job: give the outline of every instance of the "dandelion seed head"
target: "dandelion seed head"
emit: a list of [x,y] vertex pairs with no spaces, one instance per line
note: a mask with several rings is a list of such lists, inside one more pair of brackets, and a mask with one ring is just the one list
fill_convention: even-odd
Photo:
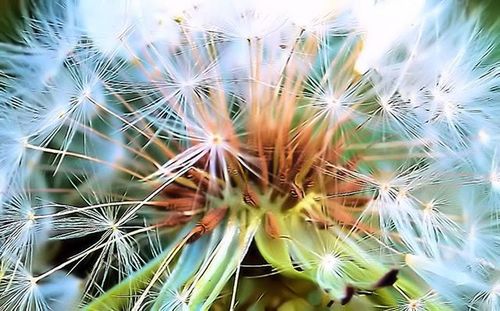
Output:
[[493,188],[493,189],[497,191],[500,190],[500,180],[499,173],[495,171],[496,172],[492,172],[490,176],[490,181]]
[[356,70],[361,73],[364,73],[371,68],[378,68],[378,63],[387,51],[393,48],[394,44],[401,36],[406,34],[410,30],[415,28],[421,22],[425,1],[420,0],[418,1],[370,1],[368,4],[362,1],[357,2],[354,11],[359,21],[359,25],[366,34],[366,38],[363,49],[356,63]]
[[478,133],[478,137],[479,139],[482,144],[487,145],[490,141],[490,136],[487,131],[483,130],[485,129],[480,129]]
[[332,274],[335,275],[339,275],[341,270],[340,265],[341,267],[341,261],[339,257],[334,254],[326,254],[321,258],[320,263],[320,269],[326,273]]
[[[466,12],[451,1],[247,1],[191,1],[173,3],[155,0],[99,1],[62,0],[30,5],[22,13],[20,39],[0,43],[0,249],[2,269],[0,302],[12,309],[43,310],[48,308],[70,310],[77,301],[82,308],[101,309],[103,305],[118,309],[275,309],[299,302],[317,310],[326,298],[330,304],[387,304],[388,310],[448,310],[465,305],[478,309],[494,307],[498,302],[497,275],[499,212],[496,193],[500,185],[496,156],[499,77],[493,54],[495,43],[479,23],[477,11]],[[271,300],[267,291],[284,283],[294,289],[293,299],[280,292]]]

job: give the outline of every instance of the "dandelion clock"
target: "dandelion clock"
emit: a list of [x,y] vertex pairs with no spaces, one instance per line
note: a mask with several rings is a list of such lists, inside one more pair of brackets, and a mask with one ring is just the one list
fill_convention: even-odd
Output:
[[500,73],[495,31],[483,21],[484,9],[464,1],[402,0],[364,1],[95,0],[3,1],[0,53],[0,311],[279,310],[406,310],[411,311],[500,310]]

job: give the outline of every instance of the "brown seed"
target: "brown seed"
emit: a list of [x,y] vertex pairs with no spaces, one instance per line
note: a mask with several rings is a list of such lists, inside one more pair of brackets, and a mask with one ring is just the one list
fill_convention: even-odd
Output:
[[344,305],[350,302],[353,297],[355,293],[355,288],[351,286],[347,286],[345,292],[345,296],[340,300],[341,305]]
[[288,179],[287,173],[283,172],[279,174],[279,181],[280,185],[282,185],[286,184],[286,183]]
[[266,212],[265,217],[264,229],[268,236],[272,239],[277,239],[280,237],[280,233],[279,224],[275,216],[272,212]]
[[313,178],[309,178],[305,181],[304,185],[306,189],[310,189],[314,187],[315,183]]
[[251,189],[247,187],[244,193],[243,194],[243,201],[248,205],[255,208],[259,206],[259,200],[257,194]]
[[182,211],[186,211],[193,210],[200,206],[203,206],[204,202],[203,197],[195,195],[194,196],[190,196],[178,198],[169,198],[162,201],[158,201],[153,205],[160,207],[170,210]]
[[193,179],[195,174],[197,173],[193,170],[195,169],[189,169],[186,173],[185,175],[187,179]]
[[226,207],[222,207],[209,210],[193,229],[192,229],[190,233],[190,237],[186,243],[191,243],[197,240],[206,234],[212,231],[224,218],[227,212],[228,208]]
[[398,269],[392,269],[379,279],[374,286],[374,288],[388,287],[393,285],[397,280],[397,276],[399,271]]
[[184,213],[175,213],[170,215],[159,223],[160,228],[161,227],[174,227],[178,225],[183,224],[191,220],[192,216],[183,214]]
[[305,196],[304,192],[303,191],[299,186],[294,183],[291,183],[290,186],[290,196],[295,199],[300,200],[302,200]]

